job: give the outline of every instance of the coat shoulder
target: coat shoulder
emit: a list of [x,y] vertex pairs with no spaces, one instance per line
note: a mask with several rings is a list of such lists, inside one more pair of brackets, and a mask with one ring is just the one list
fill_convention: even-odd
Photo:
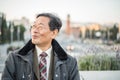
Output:
[[73,67],[77,66],[77,62],[76,58],[75,58],[72,56],[68,54],[67,56],[69,57],[67,58],[66,63],[67,65],[72,67],[73,65]]
[[72,56],[68,54],[67,53],[68,59],[66,60],[71,61],[77,61],[75,60],[77,59]]

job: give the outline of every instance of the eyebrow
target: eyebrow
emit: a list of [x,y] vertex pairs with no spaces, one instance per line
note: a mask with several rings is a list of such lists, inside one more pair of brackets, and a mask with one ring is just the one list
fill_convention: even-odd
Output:
[[34,22],[34,26],[35,24],[40,25],[46,25],[43,23],[38,23]]
[[43,23],[39,23],[39,25],[46,25]]

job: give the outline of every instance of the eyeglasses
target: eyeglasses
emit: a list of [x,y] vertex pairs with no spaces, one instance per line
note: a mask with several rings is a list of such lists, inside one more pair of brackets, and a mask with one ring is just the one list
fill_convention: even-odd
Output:
[[31,28],[32,29],[36,29],[41,30],[46,29],[46,25],[41,23],[39,24],[33,24]]

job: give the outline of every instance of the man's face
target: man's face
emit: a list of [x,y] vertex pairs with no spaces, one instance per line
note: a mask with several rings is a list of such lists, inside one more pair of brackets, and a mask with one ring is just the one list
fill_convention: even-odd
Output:
[[50,19],[47,17],[41,16],[37,18],[36,19],[33,26],[32,27],[31,31],[32,39],[32,43],[39,46],[43,46],[50,45],[53,38],[55,38],[55,36],[54,31],[50,31],[50,28],[48,24],[49,24]]

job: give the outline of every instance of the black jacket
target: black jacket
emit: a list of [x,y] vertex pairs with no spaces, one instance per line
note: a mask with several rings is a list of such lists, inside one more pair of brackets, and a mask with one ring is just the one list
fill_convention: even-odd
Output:
[[[10,54],[9,55],[5,63],[5,67],[3,72],[2,75],[1,79],[4,80],[38,80],[39,78],[37,70],[34,70],[35,63],[34,56],[35,45],[33,43],[32,45],[31,39],[23,48]],[[53,40],[52,43],[54,57],[54,61],[51,61],[54,66],[53,65],[54,69],[50,71],[49,79],[47,80],[80,80],[79,75],[78,67],[77,66],[77,62],[75,58],[71,57],[71,56],[66,54],[66,53],[58,43],[56,40]],[[55,72],[52,72],[53,71]]]

